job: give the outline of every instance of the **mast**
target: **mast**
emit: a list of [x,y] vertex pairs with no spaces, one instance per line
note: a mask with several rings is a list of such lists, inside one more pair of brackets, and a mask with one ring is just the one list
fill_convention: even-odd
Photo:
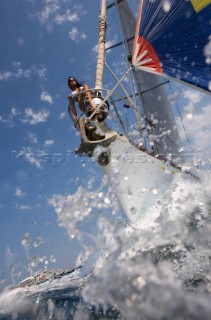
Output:
[[95,89],[101,91],[102,89],[102,83],[104,70],[105,54],[105,46],[106,26],[106,0],[101,0],[101,12],[99,18],[99,25],[98,44],[98,52],[96,69],[95,84]]

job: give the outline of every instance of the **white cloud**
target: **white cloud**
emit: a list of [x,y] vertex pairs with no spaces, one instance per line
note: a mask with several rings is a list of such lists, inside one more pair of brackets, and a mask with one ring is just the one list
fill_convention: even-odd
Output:
[[31,206],[27,205],[22,205],[18,207],[19,209],[24,210],[30,210],[33,208]]
[[45,6],[42,11],[41,11],[37,14],[38,16],[39,21],[42,23],[44,23],[49,19],[50,15],[54,14],[56,12],[60,9],[59,2],[60,1],[54,0],[45,0]]
[[31,70],[29,69],[25,69],[25,70],[21,68],[18,68],[14,76],[19,79],[20,78],[29,78],[31,75]]
[[18,186],[15,190],[15,196],[18,197],[24,197],[25,195],[25,194]]
[[69,32],[69,34],[70,38],[74,41],[78,38],[79,34],[79,32],[77,28],[75,27],[73,27]]
[[25,109],[25,118],[21,120],[23,121],[21,122],[28,123],[34,125],[39,123],[41,122],[45,122],[49,115],[49,111],[45,110],[44,109],[36,113],[31,109],[33,108],[29,108]]
[[110,41],[106,41],[105,48],[106,46],[106,49],[114,45],[117,41],[115,40],[108,40]]
[[12,79],[16,78],[20,79],[21,78],[29,78],[31,75],[31,70],[29,69],[25,69],[25,70],[21,68],[18,68],[15,72],[11,71],[7,71],[0,73],[0,80],[4,80],[7,81],[12,78]]
[[25,161],[34,166],[40,169],[42,168],[41,163],[41,159],[42,159],[40,155],[44,153],[38,150],[36,156],[34,152],[32,152],[31,148],[27,147],[28,148],[23,147],[23,149],[19,151],[19,152],[16,157],[16,158],[21,159],[23,158]]
[[33,133],[29,133],[28,136],[28,138],[32,144],[37,144],[38,142],[36,135]]
[[79,21],[79,17],[77,13],[75,12],[71,14],[69,10],[66,12],[66,15],[67,21],[72,22],[74,22]]
[[72,40],[76,42],[79,42],[80,39],[84,39],[83,40],[87,38],[86,34],[82,32],[80,34],[80,31],[75,27],[73,27],[69,32],[69,36],[71,39]]
[[[115,40],[108,40],[110,41],[106,41],[105,47],[106,49],[109,48],[114,45],[117,41]],[[97,43],[92,49],[93,52],[97,53],[98,47]],[[108,52],[111,50],[106,51]]]
[[0,114],[0,122],[7,124],[10,124],[12,122],[10,120],[6,119],[4,119]]
[[21,63],[19,62],[13,62],[13,67],[14,65],[15,70],[12,71],[10,70],[0,72],[0,81],[7,81],[11,79],[14,80],[14,78],[18,79],[23,78],[30,78],[32,74],[38,75],[41,80],[45,79],[46,68],[44,67],[39,68],[35,66],[30,66],[32,67],[28,68],[25,69],[21,67]]
[[40,69],[34,68],[35,72],[36,73],[37,73],[41,80],[42,79],[46,79],[46,76],[45,76],[47,69],[44,67]]
[[73,12],[75,13],[70,13],[70,12],[68,9],[64,15],[58,15],[55,17],[55,21],[57,24],[61,24],[67,22],[74,22],[79,21],[79,15],[78,17],[77,13]]
[[59,117],[60,120],[64,118],[66,115],[66,113],[64,112],[62,112]]
[[202,99],[202,93],[201,95],[200,91],[186,90],[184,92],[184,97],[188,99],[190,102],[190,103],[194,104],[199,103]]
[[97,43],[92,49],[93,52],[97,53],[98,47]]
[[41,97],[40,97],[42,101],[48,102],[50,104],[54,103],[53,102],[53,98],[45,91],[44,90],[41,94]]
[[186,126],[189,132],[190,133],[196,149],[202,151],[206,153],[209,153],[209,157],[211,154],[211,129],[210,131],[211,125],[211,104],[204,107],[203,107],[201,111],[197,113],[192,114],[192,117],[187,117],[186,124]]
[[13,76],[13,72],[9,71],[3,71],[5,72],[0,72],[0,80],[5,80],[6,81],[12,77]]
[[11,111],[8,116],[7,119],[3,118],[0,114],[0,122],[8,125],[11,127],[13,127],[14,123],[14,121],[13,121],[16,116],[20,115],[20,111],[19,113],[16,108],[13,107],[12,106]]
[[14,121],[13,121],[16,116],[20,115],[20,114],[17,110],[17,109],[13,107],[12,106],[11,111],[5,120],[5,118],[3,118],[0,114],[0,122],[8,125],[11,127],[13,127],[14,123]]
[[14,67],[18,68],[21,67],[21,62],[19,61],[13,61],[13,63],[12,63]]
[[[185,97],[189,99],[188,104],[184,108],[184,112],[182,116],[183,121],[188,137],[191,141],[191,146],[196,157],[200,156],[200,158],[206,159],[211,157],[211,129],[210,131],[211,126],[211,103],[206,103],[200,110],[198,106],[202,104],[201,99],[201,94],[196,92],[191,91],[187,90],[189,91],[185,91]],[[186,141],[186,136],[180,121],[178,121],[178,126],[181,137],[182,140]]]
[[86,39],[87,37],[87,36],[83,31],[80,36],[81,39]]
[[17,110],[18,109],[13,107],[11,110],[11,111],[12,116],[16,116],[20,114],[19,113]]
[[57,24],[62,24],[66,22],[67,20],[65,15],[57,15],[55,18],[56,25]]
[[45,140],[44,145],[46,146],[50,146],[55,143],[54,142],[53,140]]

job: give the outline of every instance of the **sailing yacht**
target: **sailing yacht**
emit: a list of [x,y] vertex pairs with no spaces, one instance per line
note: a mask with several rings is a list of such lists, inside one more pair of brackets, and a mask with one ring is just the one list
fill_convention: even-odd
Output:
[[[94,120],[94,116],[110,104],[123,132],[109,128],[105,122],[100,122],[95,118],[95,125],[98,130],[105,132],[105,138],[99,141],[91,141],[87,136],[85,126],[86,120],[82,119],[79,120],[80,127],[81,145],[76,153],[80,155],[97,156],[98,162],[107,176],[129,220],[134,223],[143,217],[149,209],[161,199],[171,184],[175,174],[182,171],[182,166],[185,161],[182,151],[182,146],[173,112],[165,90],[165,83],[169,81],[162,76],[169,76],[186,82],[192,86],[196,86],[209,94],[210,88],[211,66],[204,55],[204,51],[209,44],[209,37],[211,33],[209,22],[209,16],[211,5],[209,1],[187,1],[177,0],[167,1],[163,0],[157,1],[140,0],[137,22],[126,0],[117,0],[108,5],[102,0],[99,22],[98,56],[97,61],[95,87],[93,91],[96,110],[88,119]],[[105,55],[106,10],[117,9],[126,54],[128,58],[128,71],[119,79],[106,63]],[[133,112],[136,123],[136,129],[139,134],[139,140],[133,140],[130,135],[125,129],[117,104],[121,105],[125,104]],[[116,85],[105,93],[103,85],[104,64],[116,80]],[[135,87],[133,99],[123,86],[123,80],[131,76]],[[116,93],[117,88],[122,89],[122,95]],[[141,108],[137,103],[137,96],[141,103]],[[71,116],[71,105],[68,110]]]

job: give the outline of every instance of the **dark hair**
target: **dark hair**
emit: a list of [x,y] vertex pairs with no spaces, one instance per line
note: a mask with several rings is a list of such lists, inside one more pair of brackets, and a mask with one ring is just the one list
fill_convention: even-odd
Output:
[[74,79],[76,82],[76,87],[78,88],[82,86],[83,82],[78,82],[76,78],[74,77],[70,77],[72,76],[68,77],[68,85],[70,88],[69,81],[70,79]]

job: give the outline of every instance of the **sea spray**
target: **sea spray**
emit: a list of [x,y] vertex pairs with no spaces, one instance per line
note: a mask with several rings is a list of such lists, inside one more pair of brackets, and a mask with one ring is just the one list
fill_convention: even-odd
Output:
[[[82,268],[65,277],[27,289],[6,290],[0,294],[1,309],[0,319],[57,319],[61,320],[72,319],[76,320],[81,319],[134,319],[144,320],[175,319],[206,320],[210,319],[211,277],[210,265],[211,255],[211,223],[210,174],[206,172],[200,181],[190,178],[185,175],[178,175],[163,199],[146,214],[142,220],[133,225],[127,222],[125,218],[120,219],[121,213],[118,209],[118,205],[110,191],[100,187],[92,190],[79,188],[76,194],[65,197],[60,195],[54,196],[51,203],[55,208],[61,226],[67,230],[71,240],[72,235],[78,238],[83,249],[79,254],[77,263],[82,264]],[[27,302],[21,305],[22,301]]]
[[[114,228],[108,227],[106,221],[100,234],[102,238],[111,239],[110,244],[106,241],[102,241],[102,252],[107,252],[103,263],[94,270],[93,276],[83,291],[84,300],[95,305],[114,306],[124,319],[209,319],[211,311],[210,301],[211,295],[211,274],[210,269],[211,251],[210,188],[209,177],[202,177],[201,182],[180,174],[176,179],[160,205],[158,218],[147,229],[147,224],[139,224],[139,228],[130,228],[129,236],[121,232],[117,232]],[[113,246],[113,238],[117,239]]]

